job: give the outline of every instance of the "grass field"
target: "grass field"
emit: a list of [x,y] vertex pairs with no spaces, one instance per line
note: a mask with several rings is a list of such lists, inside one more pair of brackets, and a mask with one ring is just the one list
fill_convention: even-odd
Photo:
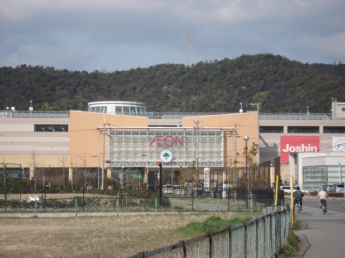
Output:
[[49,218],[0,218],[0,257],[7,257],[15,258],[24,257],[96,257],[125,257],[143,251],[151,250],[173,244],[200,234],[200,232],[190,232],[186,235],[182,230],[175,230],[192,222],[200,222],[204,221],[211,216],[215,215],[227,220],[236,217],[244,219],[250,216],[255,217],[259,214],[239,213],[241,214],[221,213],[203,213],[192,215],[183,214],[175,215],[150,215],[128,216],[98,217]]

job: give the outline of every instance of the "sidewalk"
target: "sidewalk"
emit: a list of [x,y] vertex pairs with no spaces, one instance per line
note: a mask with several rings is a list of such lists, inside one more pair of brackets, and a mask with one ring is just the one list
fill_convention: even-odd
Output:
[[345,248],[344,237],[345,227],[345,214],[338,213],[330,211],[324,215],[320,209],[304,207],[300,214],[296,213],[296,218],[300,223],[302,229],[294,232],[301,240],[298,250],[295,257],[304,258],[345,257]]

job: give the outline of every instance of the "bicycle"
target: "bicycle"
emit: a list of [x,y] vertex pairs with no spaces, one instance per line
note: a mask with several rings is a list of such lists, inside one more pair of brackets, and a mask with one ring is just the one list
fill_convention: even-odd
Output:
[[300,206],[300,201],[295,201],[295,206],[297,206],[297,212],[300,213],[302,209],[301,204]]
[[322,210],[324,215],[326,213],[327,213],[326,209],[325,208],[326,200],[325,199],[321,199],[320,201]]

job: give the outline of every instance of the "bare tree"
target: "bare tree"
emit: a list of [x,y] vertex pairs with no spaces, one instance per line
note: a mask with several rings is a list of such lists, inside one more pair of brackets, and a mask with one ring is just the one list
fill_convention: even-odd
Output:
[[82,174],[84,182],[84,188],[86,184],[86,178],[88,178],[89,177],[91,173],[91,169],[87,164],[87,160],[85,156],[83,157],[78,157],[81,159],[83,167],[81,169]]
[[34,149],[32,152],[31,159],[32,159],[30,163],[29,164],[32,169],[33,169],[34,177],[34,189],[36,192],[37,188],[37,182],[40,175],[40,169],[38,168],[39,164],[37,159],[36,152]]
[[120,195],[124,195],[123,194],[124,185],[128,186],[132,186],[134,185],[134,181],[131,168],[127,167],[128,168],[116,167],[118,168],[114,168],[111,179],[112,183],[113,181],[119,184],[121,190]]
[[[77,190],[77,186],[78,185],[73,185],[76,184],[76,177],[77,179],[76,175],[77,177],[76,172],[74,166],[74,160],[72,156],[70,159],[70,166],[72,169],[72,189],[73,191]],[[75,186],[76,188],[74,188]]]
[[166,176],[171,178],[172,192],[173,195],[174,193],[174,181],[175,173],[174,169],[171,171],[165,172],[165,174]]
[[63,171],[63,190],[66,190],[66,186],[65,171],[68,158],[68,156],[62,156],[58,158],[59,161],[62,167]]

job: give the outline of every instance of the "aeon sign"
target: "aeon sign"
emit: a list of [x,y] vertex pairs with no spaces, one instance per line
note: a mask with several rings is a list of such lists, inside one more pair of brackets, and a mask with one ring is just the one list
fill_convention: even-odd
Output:
[[180,138],[177,136],[155,136],[155,137],[151,142],[149,146],[156,143],[157,146],[175,146],[179,145],[184,146],[184,138],[182,135]]
[[281,164],[282,163],[288,163],[289,161],[289,153],[298,152],[319,152],[319,137],[317,136],[281,136],[280,143]]

